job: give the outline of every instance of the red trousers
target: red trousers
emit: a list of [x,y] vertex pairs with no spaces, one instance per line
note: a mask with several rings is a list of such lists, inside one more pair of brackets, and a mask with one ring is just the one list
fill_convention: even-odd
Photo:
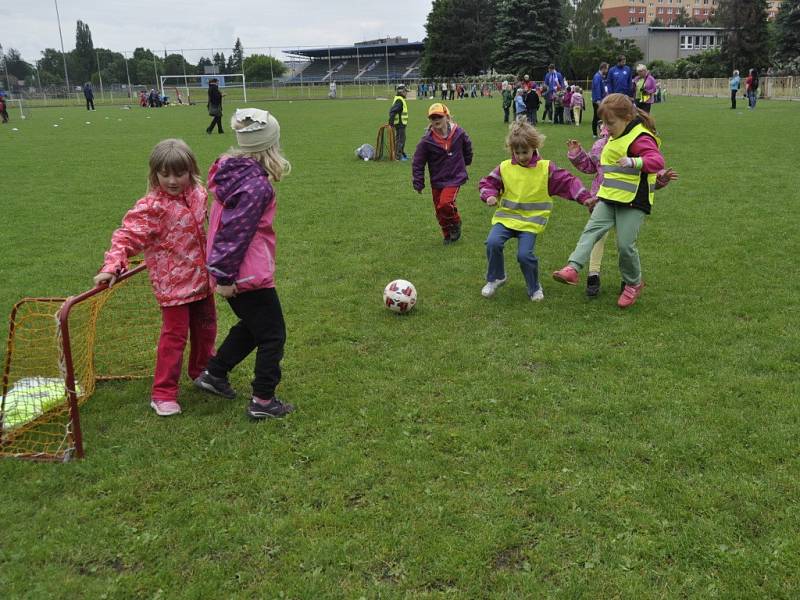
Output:
[[179,382],[187,338],[190,338],[190,350],[188,368],[188,374],[193,379],[199,376],[206,367],[209,360],[213,354],[216,335],[216,312],[213,294],[205,299],[177,306],[162,307],[162,326],[158,347],[151,398],[163,401],[177,401]]
[[432,188],[433,202],[436,216],[445,238],[449,237],[450,232],[458,226],[461,222],[460,216],[456,204],[456,198],[460,188],[458,187],[448,187],[444,188]]

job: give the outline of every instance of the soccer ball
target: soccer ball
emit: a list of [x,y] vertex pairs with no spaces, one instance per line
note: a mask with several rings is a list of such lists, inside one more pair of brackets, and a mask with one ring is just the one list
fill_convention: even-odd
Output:
[[397,279],[387,284],[383,292],[384,305],[391,311],[402,314],[411,311],[417,302],[417,293],[413,284],[407,280]]

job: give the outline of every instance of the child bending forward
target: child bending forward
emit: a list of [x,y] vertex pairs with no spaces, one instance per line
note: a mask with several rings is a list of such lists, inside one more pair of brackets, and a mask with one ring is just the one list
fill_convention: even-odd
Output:
[[538,276],[538,259],[534,252],[537,238],[546,228],[553,205],[552,196],[559,196],[591,207],[593,199],[580,180],[569,172],[559,168],[552,162],[541,158],[539,151],[544,141],[544,136],[528,123],[517,122],[511,125],[506,144],[512,155],[511,159],[504,161],[479,183],[480,197],[488,206],[497,206],[486,243],[488,264],[487,281],[481,292],[484,297],[491,297],[506,281],[503,252],[506,241],[515,236],[518,240],[517,259],[526,282],[527,294],[532,301],[541,301],[544,297]]

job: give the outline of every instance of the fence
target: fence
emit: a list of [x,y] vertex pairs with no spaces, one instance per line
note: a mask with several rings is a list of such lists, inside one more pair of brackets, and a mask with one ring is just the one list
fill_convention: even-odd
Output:
[[[730,96],[729,80],[725,78],[707,78],[703,79],[676,79],[659,81],[661,88],[671,95],[686,96],[725,97]],[[800,77],[765,77],[760,80],[759,92],[761,98],[787,100],[800,100]]]

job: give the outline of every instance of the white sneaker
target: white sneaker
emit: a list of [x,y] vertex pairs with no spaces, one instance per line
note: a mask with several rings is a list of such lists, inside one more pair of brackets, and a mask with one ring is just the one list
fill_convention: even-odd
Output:
[[160,401],[153,399],[151,402],[151,406],[158,416],[173,416],[181,413],[181,407],[177,402],[171,401]]
[[506,281],[507,278],[504,278],[489,282],[488,281],[481,291],[482,296],[488,298],[493,296],[498,288],[502,286]]
[[543,300],[544,296],[542,288],[541,287],[533,293],[530,297],[531,301],[535,302],[539,302]]

